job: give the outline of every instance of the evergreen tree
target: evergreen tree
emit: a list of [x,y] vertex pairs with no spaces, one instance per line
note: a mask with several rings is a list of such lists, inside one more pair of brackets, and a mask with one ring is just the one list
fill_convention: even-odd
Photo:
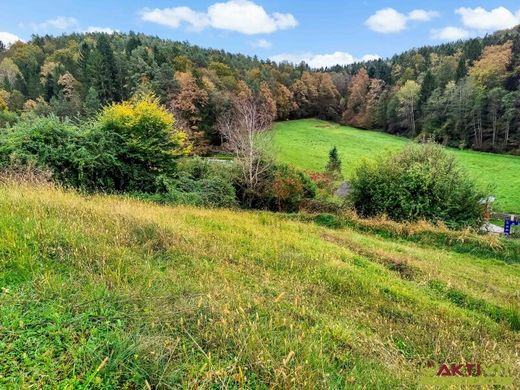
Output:
[[84,106],[85,114],[90,117],[95,115],[99,110],[101,107],[101,103],[97,92],[95,88],[94,87],[90,87],[86,96]]
[[425,76],[421,85],[420,98],[419,104],[422,105],[426,102],[433,92],[435,88],[435,79],[433,75],[430,70],[428,70],[425,75]]
[[94,62],[95,71],[95,85],[99,95],[100,100],[104,104],[116,101],[121,101],[122,96],[121,91],[122,88],[120,74],[114,53],[106,34],[100,34],[97,41],[96,54]]
[[467,71],[466,62],[464,57],[461,57],[458,64],[456,74],[456,81],[458,81],[462,79],[467,75]]
[[131,55],[133,50],[141,46],[141,41],[137,35],[132,31],[130,31],[128,40],[125,47],[126,56],[129,58]]
[[482,41],[477,38],[467,41],[464,47],[464,57],[468,60],[469,64],[470,65],[481,56],[482,52],[482,46],[481,42]]
[[48,102],[54,97],[57,96],[59,89],[57,84],[57,80],[55,79],[54,72],[49,72],[45,77],[45,81],[43,95],[45,101]]
[[91,56],[91,49],[90,45],[86,42],[81,42],[79,49],[79,56],[78,63],[80,75],[78,79],[85,87],[92,82],[91,76],[95,76],[90,71],[89,73],[90,68],[91,60],[90,62]]
[[329,159],[326,168],[327,172],[335,174],[337,174],[341,173],[341,165],[342,163],[338,153],[337,147],[335,145],[329,152]]

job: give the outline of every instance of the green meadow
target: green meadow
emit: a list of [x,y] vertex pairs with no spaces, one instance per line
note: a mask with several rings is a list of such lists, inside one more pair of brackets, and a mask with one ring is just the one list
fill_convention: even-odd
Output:
[[[362,130],[313,119],[281,122],[276,123],[274,130],[274,140],[276,152],[279,160],[295,166],[305,170],[322,171],[326,164],[329,150],[336,144],[343,163],[343,172],[347,179],[361,159],[372,159],[377,154],[398,150],[410,141],[406,139],[375,131]],[[520,213],[520,157],[514,156],[450,149],[460,163],[473,178],[484,188],[490,188],[490,193],[496,197],[495,211]]]
[[519,382],[520,306],[518,296],[520,265],[517,260],[504,261],[503,245],[514,244],[465,232],[436,231],[431,227],[408,226],[424,238],[445,235],[444,244],[397,235],[400,226],[382,222],[380,234],[356,224],[334,228],[326,217],[311,220],[304,216],[233,210],[161,206],[116,196],[85,196],[47,186],[6,183],[0,185],[0,388],[309,388],[417,388],[425,362],[480,362],[484,369],[499,362],[513,381]]

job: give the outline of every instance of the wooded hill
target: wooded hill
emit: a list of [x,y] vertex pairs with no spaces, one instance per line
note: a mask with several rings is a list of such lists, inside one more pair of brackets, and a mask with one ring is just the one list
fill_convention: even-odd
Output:
[[28,43],[17,42],[8,48],[0,42],[0,127],[8,126],[24,115],[54,115],[80,120],[94,116],[103,105],[127,99],[136,93],[153,92],[174,112],[179,125],[191,130],[193,139],[200,153],[205,153],[210,145],[219,145],[221,141],[215,129],[216,119],[230,107],[231,97],[237,94],[243,81],[254,91],[272,102],[274,119],[280,120],[311,117],[327,119],[362,128],[380,128],[390,133],[429,138],[451,146],[501,152],[520,152],[520,26],[481,38],[410,50],[394,57],[328,69],[312,70],[305,64],[281,64],[239,54],[231,54],[221,50],[206,49],[183,42],[170,41],[140,34],[73,34],[56,37],[35,35]]

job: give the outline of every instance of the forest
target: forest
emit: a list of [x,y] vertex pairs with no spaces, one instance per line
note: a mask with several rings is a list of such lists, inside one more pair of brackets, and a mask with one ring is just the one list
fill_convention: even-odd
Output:
[[8,127],[25,118],[33,116],[53,116],[79,123],[94,118],[103,106],[139,95],[152,94],[175,115],[177,127],[186,131],[194,154],[205,155],[218,149],[222,142],[222,132],[218,132],[219,121],[232,106],[233,97],[246,90],[262,98],[269,107],[270,120],[281,120],[316,117],[366,129],[376,129],[413,138],[426,139],[454,147],[497,152],[520,153],[520,27],[479,38],[410,50],[393,57],[326,69],[312,69],[306,64],[276,63],[272,61],[210,49],[131,32],[127,34],[88,33],[54,36],[35,36],[27,43],[17,42],[8,47],[0,42],[0,127]]

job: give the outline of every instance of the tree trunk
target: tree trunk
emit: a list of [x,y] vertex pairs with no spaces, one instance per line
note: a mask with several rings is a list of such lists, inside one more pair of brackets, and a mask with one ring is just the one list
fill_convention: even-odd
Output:
[[497,119],[497,114],[496,110],[493,110],[492,115],[492,146],[494,149],[495,145],[496,139]]

